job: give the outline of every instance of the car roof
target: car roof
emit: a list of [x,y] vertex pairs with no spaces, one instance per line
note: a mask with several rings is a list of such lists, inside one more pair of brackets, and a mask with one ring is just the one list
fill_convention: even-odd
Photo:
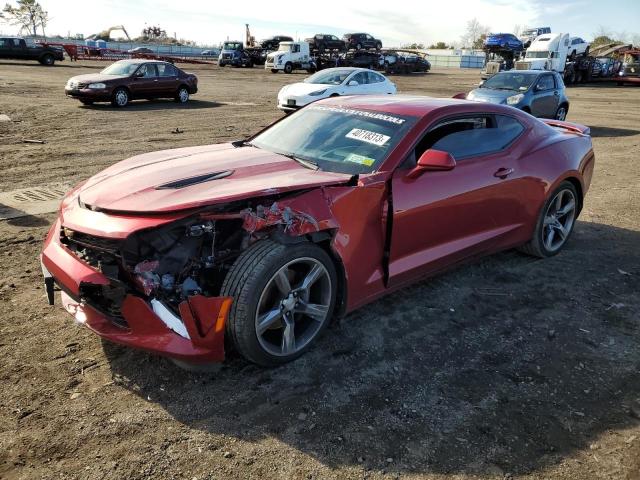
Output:
[[402,95],[354,95],[328,98],[316,102],[328,105],[361,109],[380,113],[419,117],[423,117],[441,109],[451,107],[451,114],[464,113],[509,113],[516,116],[518,111],[510,107],[495,104],[448,98],[438,98],[422,96]]
[[349,71],[353,72],[358,71],[368,71],[368,69],[359,67],[350,67],[344,66],[346,67],[336,67],[320,70],[324,72],[341,70],[339,71]]
[[159,60],[141,59],[123,59],[116,62],[121,63],[139,64],[146,63],[169,63],[164,61]]

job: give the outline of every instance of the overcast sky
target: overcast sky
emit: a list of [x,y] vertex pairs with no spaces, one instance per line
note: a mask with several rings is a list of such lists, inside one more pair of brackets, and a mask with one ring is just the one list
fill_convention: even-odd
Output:
[[[465,31],[466,21],[475,17],[494,32],[512,32],[515,25],[538,26],[550,26],[554,32],[564,32],[590,39],[602,27],[616,34],[624,34],[630,39],[640,34],[640,0],[614,0],[609,2],[585,0],[448,0],[431,3],[405,0],[366,0],[362,2],[347,2],[343,0],[324,0],[317,2],[272,2],[249,0],[234,2],[214,2],[206,0],[171,1],[131,0],[104,0],[87,3],[64,0],[39,0],[51,18],[46,34],[93,34],[115,25],[123,24],[131,36],[138,36],[145,25],[159,25],[171,35],[209,45],[228,39],[244,39],[244,24],[249,23],[254,36],[258,39],[277,34],[283,34],[302,39],[316,33],[332,33],[340,36],[348,31],[365,31],[381,39],[388,46],[417,42],[429,44],[439,41],[458,42]],[[0,31],[6,34],[17,33],[15,28],[0,23]]]

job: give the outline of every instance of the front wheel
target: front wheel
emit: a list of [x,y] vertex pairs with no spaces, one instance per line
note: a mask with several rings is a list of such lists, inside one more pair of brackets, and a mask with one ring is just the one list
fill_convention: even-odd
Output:
[[112,105],[118,107],[124,107],[128,104],[130,99],[129,97],[129,93],[127,89],[121,87],[115,90],[112,97]]
[[556,189],[549,196],[540,213],[532,239],[519,249],[525,253],[542,258],[550,257],[559,253],[566,243],[573,230],[579,211],[579,199],[576,189],[571,182],[565,181]]
[[179,103],[187,103],[189,99],[189,92],[187,88],[185,87],[180,87],[177,92],[175,97],[175,101]]
[[271,73],[273,74],[277,74],[278,73],[278,69],[271,69]]
[[564,121],[566,118],[568,111],[568,109],[566,105],[560,105],[557,110],[555,114],[555,119],[557,120]]
[[49,66],[53,66],[55,62],[55,59],[53,55],[49,54],[46,54],[41,58],[40,62],[42,65]]
[[335,267],[329,255],[319,246],[307,242],[294,245],[283,245],[270,240],[263,240],[256,243],[240,255],[231,268],[224,281],[221,293],[234,299],[228,319],[227,330],[228,337],[240,354],[250,361],[265,366],[274,366],[294,360],[308,350],[329,322],[335,306],[337,279]]
[[293,65],[290,63],[286,63],[284,67],[284,73],[289,74],[291,74],[293,70]]

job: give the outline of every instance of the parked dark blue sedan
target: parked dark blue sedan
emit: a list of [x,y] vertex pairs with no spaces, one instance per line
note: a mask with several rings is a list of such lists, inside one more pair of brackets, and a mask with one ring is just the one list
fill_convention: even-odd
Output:
[[481,84],[480,87],[469,92],[466,97],[469,100],[499,104],[505,104],[526,111],[536,117],[565,120],[569,109],[569,101],[566,95],[564,83],[561,76],[556,72],[550,71],[528,70],[511,70],[497,73]]
[[486,39],[483,46],[487,49],[495,50],[500,49],[518,51],[524,50],[524,46],[522,42],[513,34],[509,33],[499,33],[495,34],[489,34]]

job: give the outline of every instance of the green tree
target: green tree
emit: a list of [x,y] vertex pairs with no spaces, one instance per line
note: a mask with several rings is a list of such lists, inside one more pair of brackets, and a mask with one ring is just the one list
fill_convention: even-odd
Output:
[[606,35],[600,35],[602,36],[597,36],[591,43],[592,47],[614,43],[621,43]]
[[421,50],[425,48],[425,45],[422,43],[410,43],[412,44],[407,44],[403,45],[403,48],[408,49],[416,49]]
[[445,42],[440,41],[436,43],[431,45],[429,48],[432,49],[447,49],[452,48],[445,43],[447,42]]
[[20,33],[25,31],[34,36],[38,35],[38,29],[42,30],[44,36],[44,30],[48,22],[48,14],[36,0],[17,0],[15,7],[8,3],[4,6],[2,18],[9,24],[20,27]]

